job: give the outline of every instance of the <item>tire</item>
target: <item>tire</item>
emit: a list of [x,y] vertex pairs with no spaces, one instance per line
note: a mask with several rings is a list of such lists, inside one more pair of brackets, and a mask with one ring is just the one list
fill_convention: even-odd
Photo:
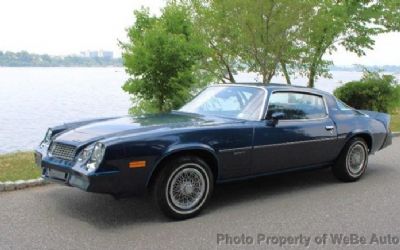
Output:
[[368,163],[368,152],[369,152],[367,144],[364,139],[358,137],[354,137],[347,142],[335,164],[332,168],[333,173],[337,179],[346,182],[350,182],[357,181],[365,173]]
[[207,204],[210,199],[214,186],[214,178],[211,170],[207,163],[199,157],[190,155],[186,156],[182,156],[177,158],[173,158],[163,165],[161,170],[156,177],[152,191],[154,200],[162,212],[168,217],[177,220],[187,219],[195,216],[201,212]]

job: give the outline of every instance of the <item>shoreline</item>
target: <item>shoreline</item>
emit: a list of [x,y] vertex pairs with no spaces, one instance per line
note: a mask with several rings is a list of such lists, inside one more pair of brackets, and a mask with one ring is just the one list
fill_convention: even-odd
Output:
[[[33,65],[21,66],[17,66],[7,65],[9,66],[0,65],[0,69],[3,68],[59,68],[125,68],[123,64],[111,64],[109,65],[51,65],[47,66],[43,65]],[[400,74],[400,65],[365,65],[366,68],[370,70],[375,70],[382,69],[384,73]],[[359,67],[351,65],[338,65],[332,67],[328,72],[362,72],[362,69]],[[251,72],[239,72],[242,73],[253,73]]]

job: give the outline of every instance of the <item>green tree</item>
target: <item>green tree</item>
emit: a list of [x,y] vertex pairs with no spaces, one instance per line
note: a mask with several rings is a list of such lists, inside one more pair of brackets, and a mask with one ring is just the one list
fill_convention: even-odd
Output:
[[196,65],[198,61],[202,59],[205,52],[203,44],[193,30],[192,20],[190,19],[189,10],[184,6],[170,3],[163,9],[162,14],[159,18],[150,15],[148,10],[144,9],[134,12],[136,22],[128,30],[129,43],[120,43],[123,50],[122,58],[125,68],[130,77],[123,86],[124,90],[133,95],[134,107],[130,110],[134,113],[153,112],[165,112],[180,107],[191,96],[192,90],[199,87],[196,78]]
[[332,62],[323,58],[328,53],[332,53],[336,50],[338,45],[340,45],[350,52],[356,53],[359,56],[365,55],[365,49],[373,49],[374,41],[374,35],[386,32],[399,30],[400,20],[400,2],[396,0],[377,1],[375,0],[322,0],[318,1],[314,1],[314,12],[303,26],[299,39],[304,46],[302,56],[298,64],[300,72],[308,77],[308,87],[314,87],[315,79],[319,76],[328,74],[328,67]]
[[400,1],[394,0],[292,0],[180,0],[185,4],[193,6],[195,20],[200,33],[204,36],[210,52],[204,64],[204,69],[223,81],[235,82],[234,74],[240,71],[257,72],[261,77],[263,83],[269,83],[271,79],[277,72],[284,75],[287,83],[291,83],[291,75],[298,73],[308,77],[308,86],[314,87],[315,80],[320,76],[329,76],[329,67],[333,63],[325,59],[325,55],[332,53],[340,46],[360,56],[364,55],[366,49],[371,49],[374,44],[374,35],[386,32],[399,30],[400,20]]
[[235,82],[234,74],[240,71],[255,72],[260,75],[263,83],[269,83],[277,71],[281,71],[290,84],[289,70],[287,66],[295,62],[300,52],[296,41],[302,26],[312,11],[313,6],[307,1],[278,0],[272,1],[259,0],[255,1],[251,0],[193,0],[189,3],[193,6],[196,25],[203,36],[210,51],[205,64],[205,69],[210,71],[222,81]]
[[269,1],[252,1],[232,0],[228,3],[233,6],[233,16],[236,16],[240,30],[239,42],[240,46],[240,57],[247,66],[249,72],[256,72],[260,74],[262,82],[266,84],[270,82],[272,78],[276,73],[278,65],[285,60],[290,60],[294,39],[298,36],[299,24],[301,23],[302,11],[300,11],[305,9],[302,1],[283,0]]
[[206,47],[206,52],[205,56],[199,65],[199,68],[203,71],[203,76],[207,76],[211,81],[215,80],[225,83],[235,83],[236,81],[235,76],[239,71],[244,69],[241,64],[239,57],[238,37],[240,31],[234,20],[229,17],[231,13],[229,9],[225,7],[225,1],[201,0],[191,0],[185,1],[180,1],[191,9],[194,20],[196,32],[201,36]]

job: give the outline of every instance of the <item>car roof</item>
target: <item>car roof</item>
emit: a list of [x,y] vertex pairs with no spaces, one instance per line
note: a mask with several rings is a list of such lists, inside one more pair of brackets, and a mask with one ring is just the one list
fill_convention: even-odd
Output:
[[260,87],[272,92],[275,91],[292,91],[305,92],[318,94],[323,95],[332,95],[327,92],[318,89],[301,86],[296,85],[292,85],[277,83],[272,83],[266,84],[255,82],[256,83],[241,82],[237,82],[239,83],[225,84],[219,84],[217,85],[224,86],[228,85],[231,86],[249,86]]

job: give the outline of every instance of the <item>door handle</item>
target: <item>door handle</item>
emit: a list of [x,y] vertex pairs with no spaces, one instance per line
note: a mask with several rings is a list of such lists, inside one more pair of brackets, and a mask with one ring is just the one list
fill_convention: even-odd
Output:
[[333,129],[336,127],[333,126],[325,126],[325,129],[329,131],[335,130]]

